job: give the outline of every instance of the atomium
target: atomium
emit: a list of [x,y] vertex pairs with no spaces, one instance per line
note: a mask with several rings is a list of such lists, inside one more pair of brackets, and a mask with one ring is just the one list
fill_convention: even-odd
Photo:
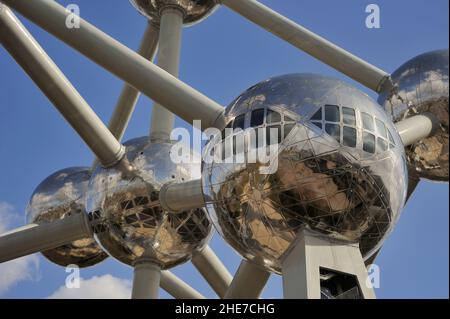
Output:
[[173,6],[180,8],[184,11],[184,24],[189,26],[197,23],[211,15],[216,7],[216,0],[130,0],[134,7],[142,14],[152,21],[159,22],[161,17],[161,9]]
[[[359,244],[362,255],[367,259],[380,247],[398,219],[405,201],[408,176],[403,144],[389,116],[367,95],[341,81],[316,75],[294,74],[269,79],[250,88],[225,109],[226,128],[234,128],[234,136],[218,135],[206,147],[206,154],[213,154],[224,147],[228,139],[235,139],[240,133],[245,135],[244,141],[255,147],[278,143],[277,162],[278,168],[271,174],[262,174],[260,162],[235,164],[222,161],[223,156],[203,165],[202,180],[207,207],[215,226],[224,239],[244,257],[276,273],[280,273],[282,260],[294,241],[299,230],[307,228],[327,237]],[[246,133],[250,128],[261,130],[275,129],[279,133],[277,141],[269,137],[258,145],[250,141]],[[234,146],[230,156],[243,155]]]
[[174,214],[168,213],[161,208],[159,201],[159,192],[164,183],[188,181],[200,177],[200,163],[178,164],[170,160],[170,153],[174,147],[172,142],[154,142],[148,137],[142,137],[123,143],[127,147],[126,159],[133,167],[133,172],[124,172],[119,167],[105,168],[99,165],[92,174],[86,197],[87,210],[91,215],[92,220],[98,219],[98,224],[94,227],[95,237],[103,248],[111,255],[125,264],[132,265],[139,259],[146,259],[151,260],[165,269],[170,268],[189,260],[195,252],[201,250],[207,243],[211,235],[212,226],[205,211],[201,208]]
[[[48,177],[43,181],[38,186],[33,193],[26,209],[26,219],[27,223],[50,223],[57,220],[62,219],[73,214],[84,214],[84,197],[90,177],[90,169],[83,167],[74,167],[58,171]],[[58,265],[65,266],[72,264],[76,264],[80,267],[86,267],[94,265],[104,260],[107,256],[93,238],[84,238],[56,248],[42,252],[45,257]]]
[[437,50],[420,55],[405,63],[392,74],[392,80],[396,87],[394,91],[381,94],[378,101],[392,117],[394,123],[415,115],[427,113],[433,115],[439,124],[439,128],[433,135],[410,146],[406,147],[406,151],[408,162],[412,169],[419,177],[436,181],[448,181],[449,175],[449,104],[448,100],[449,94],[449,50]]

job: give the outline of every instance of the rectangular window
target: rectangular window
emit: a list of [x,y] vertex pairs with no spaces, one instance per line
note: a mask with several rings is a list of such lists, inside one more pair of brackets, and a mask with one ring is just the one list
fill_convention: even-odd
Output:
[[339,107],[334,105],[326,105],[325,108],[325,120],[329,122],[340,122],[340,114]]
[[372,134],[364,132],[363,137],[363,150],[366,152],[373,153],[374,155],[375,151],[375,136]]
[[326,124],[325,129],[326,133],[333,137],[340,143],[340,125],[336,124]]
[[253,127],[255,127],[260,126],[264,124],[264,119],[265,109],[256,109],[258,110],[254,110],[251,115],[251,122],[250,126]]
[[373,117],[367,113],[362,112],[361,115],[362,113],[363,128],[369,131],[374,132],[374,126]]
[[356,117],[355,110],[351,108],[345,107],[342,108],[343,116],[343,120],[344,124],[353,125],[351,126],[356,126]]
[[[322,108],[320,108],[311,118],[311,120],[322,121]],[[286,119],[285,120],[286,122]]]
[[385,140],[379,137],[377,139],[377,146],[379,151],[383,152],[387,150],[388,148],[388,142]]
[[287,137],[291,131],[295,126],[295,124],[285,124],[284,127],[284,138],[288,138]]
[[277,112],[271,110],[267,110],[267,116],[266,120],[267,124],[276,123],[280,123],[281,121],[281,114]]
[[277,144],[281,143],[282,136],[281,127],[280,125],[274,125],[276,126],[271,126],[266,128],[266,145],[270,145]]
[[343,129],[343,145],[350,147],[356,147],[357,143],[357,132],[355,128],[345,126]]
[[377,130],[378,134],[387,139],[388,137],[387,131],[384,123],[378,119],[375,119],[376,123]]

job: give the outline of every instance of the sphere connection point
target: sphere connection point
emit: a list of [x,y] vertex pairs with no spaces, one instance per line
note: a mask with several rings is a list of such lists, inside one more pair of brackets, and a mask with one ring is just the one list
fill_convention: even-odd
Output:
[[[32,195],[26,210],[26,219],[28,223],[49,223],[73,214],[84,214],[84,198],[90,176],[90,169],[83,167],[74,167],[61,170],[48,177],[37,187]],[[73,242],[60,247],[42,252],[45,257],[54,263],[64,266],[75,264],[81,267],[86,267],[94,265],[102,261],[107,258],[107,254],[103,251],[93,238],[85,238]]]
[[432,113],[439,123],[437,131],[431,136],[406,148],[407,160],[412,172],[419,177],[435,181],[449,181],[449,56],[449,50],[437,50],[420,55],[405,63],[391,75],[396,89],[393,91],[381,93],[378,101],[392,117],[394,123],[415,115]]
[[[215,136],[206,147],[205,154],[214,154],[231,140],[239,140],[239,135],[245,135],[245,141],[251,141],[249,133],[253,127],[258,132],[263,129],[262,139],[255,143],[249,142],[250,147],[240,154],[236,145],[229,153],[234,161],[227,161],[226,155],[215,156],[213,161],[203,162],[202,180],[207,208],[217,229],[224,239],[244,257],[275,273],[281,273],[282,260],[297,237],[299,230],[306,228],[329,238],[358,244],[365,260],[378,250],[398,219],[404,205],[408,179],[404,148],[393,123],[379,105],[365,94],[341,81],[320,76],[305,74],[294,74],[272,78],[256,85],[246,91],[227,107],[224,116],[227,128],[241,129],[230,135]],[[267,152],[269,144],[278,144],[276,153],[270,155],[273,163],[267,164],[259,160],[251,161],[249,155],[256,145]],[[267,129],[273,129],[278,132],[278,143],[274,142]],[[236,163],[238,155],[246,159],[243,163]],[[260,169],[272,167],[268,174]]]
[[[159,200],[159,191],[164,184],[172,181],[181,182],[200,178],[200,160],[193,164],[177,163],[171,159],[171,153],[175,147],[173,142],[159,142],[151,141],[149,137],[135,138],[123,144],[127,147],[125,158],[134,168],[134,174],[123,173],[120,167],[107,168],[97,167],[92,175],[88,188],[86,204],[88,212],[98,216],[99,226],[94,228],[95,237],[102,247],[113,257],[126,264],[133,266],[137,261],[142,259],[151,260],[163,269],[168,269],[189,260],[195,252],[201,250],[210,239],[212,227],[205,210],[201,208],[174,214],[164,211],[161,207]],[[177,144],[177,150],[184,149],[185,154],[194,154],[191,150]]]
[[131,4],[142,14],[152,21],[159,23],[163,9],[170,7],[176,7],[182,10],[184,14],[184,24],[188,26],[193,25],[201,21],[211,15],[217,6],[216,0],[130,0]]

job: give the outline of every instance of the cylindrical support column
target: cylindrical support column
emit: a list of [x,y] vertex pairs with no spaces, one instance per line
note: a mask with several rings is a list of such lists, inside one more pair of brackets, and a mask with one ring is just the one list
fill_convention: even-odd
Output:
[[125,81],[189,123],[195,120],[201,120],[203,129],[212,127],[223,111],[223,107],[147,60],[87,22],[80,18],[80,29],[69,29],[65,27],[65,22],[69,13],[63,6],[52,0],[1,0],[29,19],[77,50],[84,55]]
[[163,186],[160,191],[159,195],[159,199],[162,207],[167,211],[176,212],[180,212],[192,209],[200,208],[205,206],[202,188],[202,184],[200,179],[181,183],[168,183]]
[[9,8],[0,3],[0,41],[5,48],[25,71],[47,97],[82,138],[104,166],[110,166],[120,161],[124,154],[124,148],[117,140],[84,100],[42,48],[12,12]]
[[433,114],[429,113],[423,113],[425,114],[417,115],[413,116],[404,120],[400,121],[395,124],[404,145],[404,146],[408,146],[420,141],[434,134],[439,127],[439,122]]
[[223,4],[244,17],[291,44],[325,63],[374,91],[379,92],[386,88],[385,85],[389,85],[389,74],[343,49],[327,40],[312,32],[255,0],[219,0]]
[[85,214],[75,214],[50,223],[36,224],[31,224],[8,232],[4,234],[0,234],[0,263],[15,259],[27,255],[56,248],[73,241],[88,237],[92,237],[92,231],[86,218]]
[[158,299],[161,274],[161,270],[159,266],[150,260],[140,260],[135,263],[134,268],[134,272],[132,292],[132,299]]
[[232,281],[232,277],[226,268],[214,252],[208,245],[202,251],[194,255],[192,261],[193,264],[217,294],[220,298],[224,298],[225,295]]
[[225,296],[224,299],[258,299],[260,296],[271,274],[258,266],[248,261],[244,260],[241,263]]
[[[183,25],[184,13],[181,8],[174,6],[169,6],[162,10],[160,26],[160,44],[158,56],[158,66],[169,73],[176,77],[179,77],[179,69],[182,31]],[[163,105],[156,103],[153,107],[150,130],[150,137],[154,139],[165,140],[169,140],[171,131],[173,129],[175,118],[174,114],[167,110]]]
[[160,286],[168,293],[173,297],[177,299],[205,299],[205,297],[186,283],[172,273],[168,271],[161,271],[161,279]]

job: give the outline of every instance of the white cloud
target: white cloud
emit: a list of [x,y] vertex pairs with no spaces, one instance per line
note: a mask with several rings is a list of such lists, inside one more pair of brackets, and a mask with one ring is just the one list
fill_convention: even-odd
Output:
[[[24,257],[0,264],[0,295],[5,293],[14,286],[20,282],[38,279],[39,259],[37,255],[30,255]],[[14,221],[18,220],[18,215],[12,205],[8,203],[0,201],[0,234],[6,232]]]
[[101,276],[95,276],[89,279],[80,279],[80,288],[68,288],[64,285],[57,289],[53,294],[48,297],[50,299],[129,299],[131,296],[131,281],[129,280],[117,278],[109,274]]

